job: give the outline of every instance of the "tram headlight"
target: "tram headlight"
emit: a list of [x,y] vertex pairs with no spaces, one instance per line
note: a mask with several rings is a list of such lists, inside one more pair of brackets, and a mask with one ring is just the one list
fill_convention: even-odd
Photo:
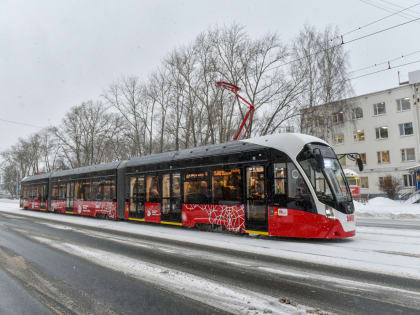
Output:
[[332,208],[328,206],[326,206],[325,213],[326,213],[326,217],[329,219],[335,219],[335,217],[334,212]]

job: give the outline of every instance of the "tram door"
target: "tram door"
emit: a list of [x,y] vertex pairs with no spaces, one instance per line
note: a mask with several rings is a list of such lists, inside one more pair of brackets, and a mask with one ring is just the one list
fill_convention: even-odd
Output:
[[40,188],[41,192],[40,193],[41,198],[40,199],[40,209],[42,210],[46,210],[46,202],[48,198],[48,188],[47,184],[42,184]]
[[145,198],[145,180],[143,175],[138,177],[130,177],[130,196],[129,203],[130,201],[129,213],[129,217],[133,218],[144,219],[145,215],[145,210],[144,206]]
[[264,165],[255,165],[257,166],[247,167],[246,170],[246,228],[248,230],[264,231],[268,231],[267,226],[267,210],[266,191],[265,182]]
[[181,185],[180,174],[176,173],[170,174],[162,174],[162,194],[161,217],[161,221],[176,222],[181,222],[182,217],[181,190]]
[[74,205],[74,182],[69,182],[71,183],[67,183],[66,188],[66,210],[69,211],[73,211]]

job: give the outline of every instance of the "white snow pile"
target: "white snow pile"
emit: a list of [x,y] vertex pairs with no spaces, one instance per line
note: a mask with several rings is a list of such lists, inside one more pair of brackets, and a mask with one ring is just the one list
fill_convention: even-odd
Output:
[[420,219],[420,204],[408,204],[403,201],[398,201],[383,197],[378,197],[369,200],[366,204],[354,201],[356,211],[356,215],[362,217],[381,217],[395,219]]
[[0,204],[2,209],[19,209],[19,200],[5,199],[0,199]]

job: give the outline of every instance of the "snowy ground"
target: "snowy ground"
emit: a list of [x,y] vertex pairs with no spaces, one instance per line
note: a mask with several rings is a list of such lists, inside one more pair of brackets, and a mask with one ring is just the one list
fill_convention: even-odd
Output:
[[410,204],[404,201],[397,201],[382,197],[378,197],[370,200],[365,204],[355,202],[356,214],[360,217],[377,217],[395,219],[420,219],[420,203],[414,204]]
[[32,217],[45,218],[63,223],[67,222],[87,226],[99,227],[111,231],[122,231],[139,235],[146,235],[192,243],[199,244],[272,256],[299,260],[328,265],[339,266],[359,270],[363,270],[411,278],[420,279],[420,230],[397,229],[374,227],[357,227],[357,236],[351,239],[334,241],[330,240],[325,241],[282,239],[272,239],[216,233],[202,232],[191,229],[145,224],[136,224],[128,222],[118,222],[66,215],[60,215],[49,213],[19,210],[16,202],[10,202],[0,201],[0,211],[9,214],[17,213]]

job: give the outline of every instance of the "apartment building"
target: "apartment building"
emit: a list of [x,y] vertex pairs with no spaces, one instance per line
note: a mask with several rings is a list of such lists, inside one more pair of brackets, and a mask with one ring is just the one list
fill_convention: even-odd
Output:
[[[359,173],[361,185],[361,194],[372,197],[385,194],[380,190],[380,183],[393,177],[398,178],[403,188],[400,192],[420,190],[420,87],[420,71],[409,72],[409,81],[394,88],[358,96],[330,104],[317,106],[315,113],[321,114],[322,118],[320,123],[319,115],[314,114],[314,110],[302,112],[302,124],[301,128],[303,133],[311,133],[322,138],[332,145],[337,154],[355,152],[360,153],[364,164],[364,172],[359,172],[355,162],[347,159],[341,161],[343,167]],[[315,125],[322,125],[321,128],[311,128]],[[326,121],[331,121],[331,126],[327,126]],[[324,122],[327,132],[322,127]],[[326,120],[325,115],[330,116]]]

